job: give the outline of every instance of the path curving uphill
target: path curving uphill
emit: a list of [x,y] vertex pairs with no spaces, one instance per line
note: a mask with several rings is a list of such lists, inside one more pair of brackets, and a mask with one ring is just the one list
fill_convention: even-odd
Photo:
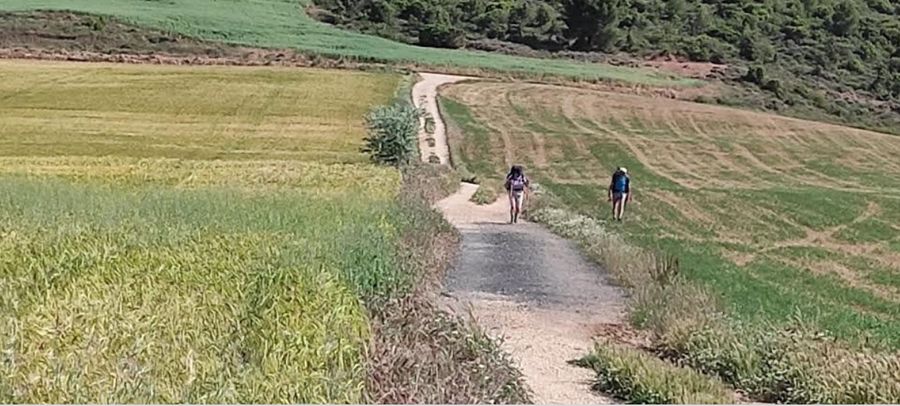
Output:
[[[490,205],[476,205],[469,200],[479,186],[463,183],[458,192],[436,204],[445,216],[462,234],[462,246],[454,267],[449,271],[444,284],[448,299],[445,304],[456,313],[471,312],[479,324],[495,337],[502,337],[504,350],[511,354],[534,394],[534,402],[540,404],[587,404],[612,403],[611,399],[599,395],[590,389],[593,376],[591,371],[570,365],[567,361],[582,357],[590,351],[595,334],[607,325],[621,323],[624,311],[624,294],[609,282],[605,271],[582,256],[572,243],[553,234],[536,223],[506,224],[509,216],[507,202],[502,198]],[[470,78],[423,74],[423,81],[415,86],[413,93],[418,105],[433,106],[435,148],[423,150],[423,161],[433,153],[439,157],[441,163],[449,162],[447,139],[435,99],[439,86]]]
[[414,105],[418,108],[422,108],[434,118],[434,131],[430,136],[434,140],[429,140],[429,135],[424,129],[424,118],[420,124],[419,143],[421,158],[424,162],[429,162],[432,156],[437,157],[439,164],[449,164],[449,150],[444,123],[441,117],[437,102],[437,94],[440,86],[474,78],[461,76],[427,73],[418,73],[422,79],[415,84],[412,89],[412,97]]

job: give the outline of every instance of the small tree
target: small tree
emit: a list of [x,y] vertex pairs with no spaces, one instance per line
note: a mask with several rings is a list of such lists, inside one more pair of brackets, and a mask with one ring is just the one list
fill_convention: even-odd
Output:
[[365,144],[361,151],[369,154],[372,160],[377,163],[395,166],[400,166],[409,163],[414,157],[416,150],[416,142],[420,124],[420,120],[427,117],[427,113],[408,104],[395,104],[388,106],[379,106],[372,110],[366,117],[369,134],[365,139]]

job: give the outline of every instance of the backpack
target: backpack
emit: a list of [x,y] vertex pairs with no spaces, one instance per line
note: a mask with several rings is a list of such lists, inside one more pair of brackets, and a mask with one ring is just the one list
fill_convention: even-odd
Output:
[[622,193],[626,192],[628,184],[628,177],[623,173],[617,172],[613,177],[613,192]]
[[522,174],[512,175],[509,182],[511,191],[520,191],[524,190],[525,186],[525,176]]

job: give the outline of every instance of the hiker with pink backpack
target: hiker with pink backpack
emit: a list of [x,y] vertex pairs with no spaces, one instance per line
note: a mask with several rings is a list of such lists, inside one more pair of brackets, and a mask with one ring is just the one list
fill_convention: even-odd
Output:
[[513,165],[506,177],[504,186],[508,193],[510,204],[510,224],[517,223],[518,217],[522,210],[526,196],[530,183],[529,179],[525,175],[522,166],[518,165]]

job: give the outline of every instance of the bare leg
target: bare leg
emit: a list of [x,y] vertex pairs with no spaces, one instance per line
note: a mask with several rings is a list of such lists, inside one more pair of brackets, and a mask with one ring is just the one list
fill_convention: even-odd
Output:
[[515,200],[514,195],[512,191],[511,191],[507,193],[509,198],[510,204],[510,224],[512,224],[515,220]]
[[516,195],[514,192],[514,199],[515,213],[513,218],[513,222],[517,224],[518,217],[520,213],[521,207],[520,200],[517,193]]
[[623,197],[621,200],[619,209],[619,213],[618,217],[620,221],[624,215],[625,210],[626,206],[627,199]]

